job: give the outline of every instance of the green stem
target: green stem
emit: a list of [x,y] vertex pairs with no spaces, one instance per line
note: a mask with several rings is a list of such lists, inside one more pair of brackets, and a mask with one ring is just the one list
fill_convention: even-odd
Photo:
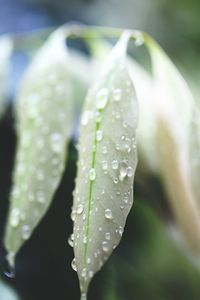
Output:
[[79,300],[87,300],[87,294],[85,293],[81,293],[81,299]]
[[[90,225],[90,214],[92,202],[92,197],[93,181],[90,181],[88,203],[87,217],[86,226],[86,233],[87,243],[85,244],[84,251],[84,260],[86,264],[86,260],[88,245],[89,231]],[[92,161],[91,168],[93,169],[95,168],[97,144],[96,140],[96,136],[97,132],[99,129],[100,124],[98,123],[96,123],[94,135],[94,139],[93,146],[95,148],[95,152],[94,150],[92,156]]]

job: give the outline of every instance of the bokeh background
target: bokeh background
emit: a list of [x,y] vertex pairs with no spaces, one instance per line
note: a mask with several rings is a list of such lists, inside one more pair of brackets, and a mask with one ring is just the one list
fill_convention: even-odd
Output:
[[[166,225],[172,217],[159,180],[150,174],[146,174],[136,180],[135,205],[130,214],[122,241],[111,258],[102,270],[95,278],[90,290],[89,299],[104,300],[200,300],[200,272],[194,262],[190,260],[169,235]],[[91,25],[115,26],[143,30],[152,35],[163,47],[185,76],[197,100],[199,95],[200,65],[200,0],[194,0],[66,0],[0,0],[0,34],[9,33],[21,33],[36,29],[60,25],[67,22],[79,22]],[[77,156],[73,141],[70,146],[70,158],[67,164],[65,173],[50,210],[19,254],[17,258],[15,279],[8,279],[3,274],[6,268],[4,259],[5,255],[2,240],[7,209],[16,142],[12,109],[12,105],[17,86],[27,62],[25,55],[18,54],[13,59],[13,73],[10,79],[10,91],[8,99],[10,104],[4,117],[0,122],[0,226],[1,246],[0,250],[1,268],[1,279],[16,290],[21,300],[45,300],[66,299],[75,300],[79,299],[79,290],[77,276],[71,268],[71,261],[73,257],[72,249],[67,245],[67,240],[72,230],[72,224],[70,220],[70,210],[72,203],[72,194],[76,169],[75,164]],[[1,300],[11,300],[16,298],[2,292]]]

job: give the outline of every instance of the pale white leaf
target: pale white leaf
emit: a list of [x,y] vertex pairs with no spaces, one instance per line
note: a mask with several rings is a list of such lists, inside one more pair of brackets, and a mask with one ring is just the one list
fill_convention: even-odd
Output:
[[61,179],[67,157],[67,147],[72,129],[73,106],[74,99],[71,78],[71,71],[68,70],[68,62],[69,58],[66,51],[64,41],[55,35],[53,35],[39,51],[27,71],[23,79],[17,103],[17,130],[18,142],[14,173],[13,176],[13,185],[10,202],[10,207],[5,236],[5,246],[8,252],[7,258],[11,266],[13,266],[15,257],[18,251],[27,239],[29,239],[33,231],[40,221],[48,209]]
[[124,228],[127,216],[131,208],[133,200],[133,182],[135,170],[137,162],[136,143],[136,132],[138,115],[138,111],[135,92],[127,69],[125,55],[129,35],[125,33],[113,50],[105,66],[103,73],[88,93],[82,116],[81,123],[79,150],[78,172],[76,180],[76,187],[74,193],[74,203],[72,211],[72,218],[74,222],[73,242],[75,255],[75,259],[72,264],[74,269],[77,269],[82,295],[82,299],[86,299],[86,295],[89,283],[94,275],[103,265],[120,241]]

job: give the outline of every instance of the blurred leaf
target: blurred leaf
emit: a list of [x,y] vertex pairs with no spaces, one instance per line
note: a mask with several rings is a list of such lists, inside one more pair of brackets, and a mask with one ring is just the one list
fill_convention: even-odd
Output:
[[191,162],[189,153],[190,135],[190,126],[192,118],[192,112],[194,105],[194,101],[190,91],[186,83],[176,68],[164,52],[151,38],[147,38],[146,43],[150,53],[152,62],[154,83],[154,102],[155,114],[157,125],[154,144],[155,142],[161,175],[168,198],[175,217],[190,247],[199,253],[200,249],[200,211],[192,187],[192,182],[190,174]]
[[0,37],[0,82],[0,117],[1,117],[5,109],[6,105],[6,95],[7,91],[8,79],[10,63],[10,57],[12,52],[12,48],[13,46],[11,38],[7,36],[2,36],[4,37]]
[[3,300],[19,300],[19,299],[15,292],[9,287],[4,283],[2,282],[0,282],[0,299]]
[[[188,258],[170,235],[170,230],[163,225],[162,221],[152,208],[141,199],[136,199],[134,209],[130,215],[122,243],[120,244],[121,252],[113,256],[109,265],[115,272],[115,291],[120,300],[135,299],[146,300],[153,299],[157,300],[198,299],[200,294],[199,279],[200,281],[200,272],[197,265]],[[108,277],[109,273],[103,275]]]
[[200,167],[200,112],[198,107],[194,106],[192,122],[191,121],[190,134],[190,145],[189,143],[190,148],[190,152],[191,170],[191,176],[194,190],[196,198],[198,199],[198,203],[200,204],[200,187],[199,183]]
[[139,111],[138,139],[138,143],[139,155],[141,156],[141,160],[138,162],[140,167],[141,162],[147,165],[151,172],[156,173],[159,169],[158,160],[155,142],[151,142],[155,139],[156,128],[155,103],[153,88],[153,80],[146,70],[141,67],[133,58],[129,58],[129,71],[135,86],[138,101]]
[[120,40],[113,50],[106,64],[103,74],[90,90],[87,97],[82,117],[79,150],[79,154],[78,173],[76,181],[76,186],[74,194],[74,204],[72,212],[72,218],[74,221],[74,245],[75,259],[72,266],[77,269],[82,293],[82,299],[85,299],[89,283],[96,272],[101,268],[121,239],[127,216],[132,205],[133,197],[133,191],[132,184],[137,161],[137,157],[135,143],[135,135],[138,114],[135,93],[126,65],[125,54],[129,37],[129,32],[125,32]]
[[10,201],[11,201],[5,236],[5,246],[8,252],[7,258],[11,266],[14,266],[14,262],[15,256],[20,248],[30,237],[33,231],[40,221],[50,206],[54,194],[60,182],[67,157],[67,147],[72,129],[72,123],[74,99],[71,77],[71,72],[68,68],[68,62],[69,58],[66,51],[64,42],[57,34],[53,34],[47,42],[39,51],[29,68],[24,77],[18,99],[17,106],[17,128],[18,142],[15,167],[13,178],[13,187]]

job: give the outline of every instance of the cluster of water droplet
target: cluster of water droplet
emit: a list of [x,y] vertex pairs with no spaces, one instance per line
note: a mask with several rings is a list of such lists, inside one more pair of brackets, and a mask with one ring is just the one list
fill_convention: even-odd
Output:
[[134,119],[138,112],[132,110],[136,108],[135,99],[135,94],[129,77],[124,69],[120,65],[116,76],[111,73],[110,78],[104,85],[93,90],[89,93],[81,120],[81,128],[79,150],[78,175],[76,181],[76,187],[73,194],[74,200],[71,216],[74,223],[74,231],[68,241],[70,245],[74,247],[75,257],[72,262],[72,268],[77,271],[81,282],[88,282],[108,258],[110,254],[120,241],[123,231],[126,218],[132,204],[133,190],[133,179],[136,163],[136,150],[135,131],[137,120]]
[[64,166],[66,154],[66,145],[71,125],[71,119],[72,99],[70,82],[65,82],[68,77],[68,71],[64,64],[50,62],[50,66],[45,66],[43,68],[33,65],[24,81],[18,103],[18,122],[17,127],[19,140],[18,143],[14,175],[13,176],[13,189],[11,195],[11,205],[6,233],[5,242],[6,247],[9,252],[7,258],[11,263],[10,255],[14,256],[25,240],[29,239],[33,230],[47,210],[51,202],[54,193],[60,181]]

